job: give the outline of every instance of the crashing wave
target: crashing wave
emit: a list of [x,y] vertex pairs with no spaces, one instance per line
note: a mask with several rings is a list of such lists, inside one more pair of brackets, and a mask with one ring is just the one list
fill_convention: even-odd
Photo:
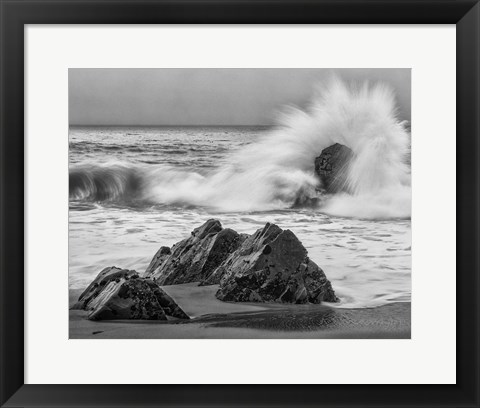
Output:
[[[398,119],[394,90],[385,84],[347,84],[334,77],[327,85],[318,89],[308,109],[289,108],[279,120],[279,125],[259,140],[241,149],[228,158],[228,163],[205,175],[176,169],[164,165],[145,167],[117,163],[93,166],[83,165],[72,168],[70,172],[70,198],[100,201],[134,200],[160,204],[177,204],[209,207],[221,211],[258,211],[290,208],[294,206],[315,204],[319,210],[333,215],[369,218],[410,218],[411,199],[409,154],[410,136],[405,123]],[[314,161],[321,151],[338,142],[354,151],[347,176],[348,192],[318,198],[320,181],[314,172]]]

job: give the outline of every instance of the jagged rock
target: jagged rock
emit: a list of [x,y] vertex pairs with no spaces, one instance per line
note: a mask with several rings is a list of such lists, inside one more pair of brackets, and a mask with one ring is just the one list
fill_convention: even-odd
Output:
[[91,320],[135,319],[149,320],[167,320],[166,314],[159,301],[157,295],[160,289],[156,283],[147,279],[140,279],[136,278],[119,284],[112,280],[88,306],[91,311],[87,318]]
[[348,147],[338,143],[328,147],[321,152],[320,156],[315,159],[315,172],[321,179],[323,188],[329,193],[335,193],[343,191],[348,192],[347,178],[349,163],[353,156],[353,151]]
[[190,237],[174,245],[171,249],[169,255],[166,249],[160,249],[152,260],[144,275],[153,279],[160,285],[169,285],[201,281],[206,280],[215,269],[234,251],[238,248],[242,241],[242,236],[236,232],[230,229],[223,229],[220,222],[217,220],[210,219],[200,227],[193,230]]
[[319,303],[323,301],[334,302],[338,300],[330,283],[320,267],[308,258],[307,251],[295,235],[289,230],[284,230],[273,224],[267,223],[263,229],[259,229],[256,233],[245,240],[239,249],[232,254],[212,275],[216,279],[220,276],[220,288],[215,296],[219,299],[225,301],[276,302],[301,303]]
[[153,258],[144,275],[161,285],[166,285],[201,281],[202,285],[221,284],[217,296],[220,300],[231,301],[248,301],[269,302],[273,301],[295,303],[319,303],[323,301],[335,302],[337,299],[330,283],[321,269],[309,259],[306,249],[291,231],[282,229],[275,225],[268,223],[253,235],[239,234],[230,229],[223,229],[219,221],[209,220],[204,224],[193,231],[191,237],[176,244],[172,248],[162,247]]
[[84,291],[80,296],[76,304],[71,309],[88,309],[88,305],[110,282],[121,283],[131,278],[134,278],[139,276],[137,272],[133,270],[123,269],[114,266],[112,267],[108,267],[103,269]]
[[256,233],[250,236],[245,236],[242,245],[223,262],[211,275],[204,283],[207,284],[217,284],[225,281],[232,275],[250,268],[251,257],[255,255],[259,251],[263,250],[263,247],[276,238],[282,230],[274,224],[267,223],[265,227],[256,231]]
[[131,319],[166,320],[168,316],[184,319],[190,318],[165,291],[159,287],[157,283],[147,278],[139,278],[138,273],[134,271],[112,267],[103,269],[95,279],[82,294],[74,308],[90,311],[88,318],[92,320]]
[[169,256],[171,253],[170,247],[162,246],[157,252],[152,259],[143,276],[146,277],[150,277],[155,274],[155,272],[165,261]]

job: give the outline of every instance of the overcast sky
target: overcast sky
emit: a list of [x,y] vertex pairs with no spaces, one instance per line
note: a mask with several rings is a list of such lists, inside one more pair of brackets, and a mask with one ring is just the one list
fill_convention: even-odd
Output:
[[69,121],[71,125],[268,125],[273,124],[276,113],[285,105],[305,106],[311,96],[315,84],[326,79],[334,72],[344,79],[350,80],[354,79],[387,82],[396,90],[402,119],[410,120],[411,76],[411,69],[189,69],[69,69]]

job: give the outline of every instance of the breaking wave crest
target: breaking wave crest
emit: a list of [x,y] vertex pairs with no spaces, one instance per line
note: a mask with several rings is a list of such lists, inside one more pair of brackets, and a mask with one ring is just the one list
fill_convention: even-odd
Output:
[[70,170],[69,179],[69,194],[71,199],[89,200],[96,201],[108,201],[133,199],[141,194],[144,183],[144,175],[138,169],[119,164],[105,166],[85,165],[77,166]]
[[[155,204],[172,204],[209,207],[222,211],[258,211],[290,208],[296,205],[316,205],[320,211],[337,216],[369,218],[409,218],[411,213],[410,167],[409,162],[410,136],[405,123],[398,119],[394,91],[385,84],[347,84],[334,77],[326,86],[319,87],[307,110],[289,108],[279,119],[279,125],[262,138],[232,154],[227,163],[205,175],[164,165],[142,167],[125,163],[108,163],[101,165],[78,165],[70,170],[70,197],[74,199],[101,201],[134,201]],[[354,154],[347,176],[349,194],[323,195],[319,193],[320,181],[314,172],[314,161],[321,151],[336,142],[348,146]]]

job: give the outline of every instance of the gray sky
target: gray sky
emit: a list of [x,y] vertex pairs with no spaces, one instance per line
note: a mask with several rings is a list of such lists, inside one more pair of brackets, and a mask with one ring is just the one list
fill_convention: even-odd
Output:
[[72,125],[273,125],[275,114],[285,105],[306,106],[316,83],[329,78],[333,71],[346,80],[364,80],[388,82],[396,90],[402,119],[410,120],[411,81],[411,69],[186,69],[79,69],[69,69],[69,121]]

